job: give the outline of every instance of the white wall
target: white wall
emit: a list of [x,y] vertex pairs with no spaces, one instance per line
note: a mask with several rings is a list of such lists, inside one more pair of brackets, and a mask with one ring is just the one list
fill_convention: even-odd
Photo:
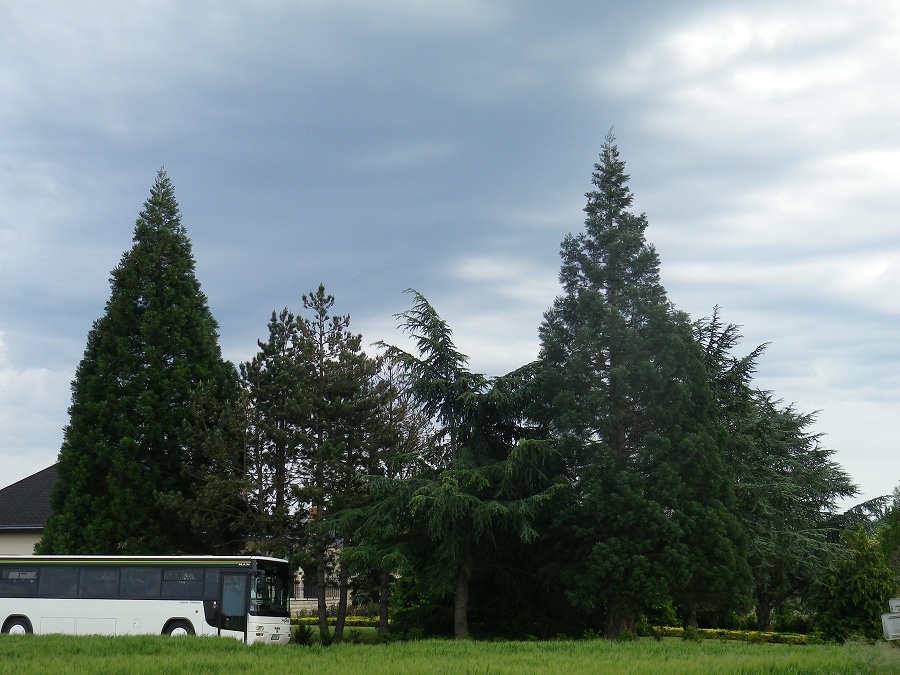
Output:
[[41,539],[41,533],[37,532],[19,533],[21,532],[0,532],[0,554],[33,554],[35,544]]

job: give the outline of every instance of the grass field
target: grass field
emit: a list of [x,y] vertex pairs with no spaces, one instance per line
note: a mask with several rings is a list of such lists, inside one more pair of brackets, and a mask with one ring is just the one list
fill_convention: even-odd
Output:
[[52,673],[104,674],[185,673],[363,673],[375,675],[386,673],[491,673],[563,673],[567,675],[595,673],[900,673],[900,649],[888,644],[797,646],[708,641],[696,643],[672,639],[621,643],[601,641],[501,642],[463,642],[428,640],[371,645],[363,644],[343,644],[325,648],[295,646],[246,646],[230,639],[204,638],[65,636],[0,636],[0,673],[21,675]]

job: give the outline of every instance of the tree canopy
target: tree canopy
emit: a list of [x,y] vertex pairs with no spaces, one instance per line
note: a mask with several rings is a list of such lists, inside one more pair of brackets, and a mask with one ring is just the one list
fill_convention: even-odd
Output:
[[[686,627],[754,622],[763,631],[782,624],[790,606],[835,639],[877,633],[874,614],[896,586],[900,557],[900,499],[879,498],[840,513],[841,502],[857,490],[813,428],[816,417],[755,386],[754,375],[766,344],[738,356],[739,326],[725,323],[719,309],[694,322],[670,300],[661,280],[659,255],[647,239],[648,218],[633,209],[635,200],[614,136],[607,135],[592,175],[583,228],[561,241],[560,292],[543,315],[537,359],[499,377],[471,371],[448,323],[422,293],[410,289],[411,307],[396,316],[411,349],[380,341],[371,357],[323,284],[303,296],[301,309],[273,311],[256,354],[236,371],[221,355],[215,323],[195,275],[192,253],[168,176],[161,170],[134,228],[134,244],[111,274],[111,296],[91,331],[74,381],[52,509],[38,552],[126,554],[251,551],[288,558],[314,581],[322,641],[341,640],[351,585],[361,598],[378,598],[381,629],[418,627],[466,638],[477,630],[521,636],[596,631],[615,639],[655,621],[679,621]],[[325,593],[332,584],[339,588],[337,622],[332,636]]]
[[[133,245],[110,275],[111,293],[103,316],[94,323],[72,385],[70,416],[59,455],[58,480],[52,496],[52,512],[37,550],[43,553],[160,553],[208,550],[209,542],[190,526],[188,515],[167,507],[160,497],[174,494],[191,499],[211,467],[203,448],[190,441],[189,424],[212,413],[212,399],[225,400],[236,395],[234,366],[223,360],[218,343],[217,325],[196,277],[191,245],[180,217],[172,183],[164,170],[160,170],[134,228]],[[206,420],[215,427],[216,419]]]
[[629,211],[634,198],[613,135],[608,135],[593,175],[594,190],[587,193],[585,231],[563,239],[560,277],[563,293],[546,313],[540,329],[543,390],[548,425],[566,458],[573,489],[572,516],[564,525],[575,533],[573,564],[565,573],[573,587],[572,595],[584,611],[605,613],[607,637],[633,628],[638,614],[670,597],[680,604],[695,625],[697,610],[709,604],[729,607],[741,603],[750,576],[743,556],[745,542],[734,514],[732,479],[720,447],[723,430],[718,423],[702,352],[693,338],[687,316],[672,307],[660,282],[658,255],[645,239],[647,218]]

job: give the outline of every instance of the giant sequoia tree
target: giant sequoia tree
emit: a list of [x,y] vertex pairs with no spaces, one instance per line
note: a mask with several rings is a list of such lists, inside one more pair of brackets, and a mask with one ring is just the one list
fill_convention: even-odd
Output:
[[636,616],[654,604],[671,598],[683,609],[685,622],[695,624],[697,612],[707,607],[728,607],[746,592],[750,575],[742,556],[742,533],[732,511],[734,498],[729,473],[719,448],[722,435],[700,348],[694,340],[687,316],[673,309],[660,282],[658,255],[645,240],[646,217],[630,212],[633,196],[612,135],[606,139],[592,178],[595,189],[587,194],[585,232],[564,238],[560,279],[564,292],[547,312],[540,330],[543,391],[549,425],[567,459],[574,497],[569,511],[560,514],[557,524],[571,543],[570,563],[556,569],[574,604],[587,615],[605,616],[607,636],[614,637],[627,628],[633,630]]
[[[210,399],[225,399],[235,394],[235,369],[222,359],[217,340],[217,326],[195,274],[191,248],[168,175],[161,169],[135,226],[132,246],[111,274],[111,292],[104,315],[93,324],[72,388],[70,417],[59,456],[58,481],[51,498],[52,513],[38,548],[41,553],[157,554],[206,550],[205,533],[192,531],[189,519],[170,505],[194,499],[209,461],[196,438],[197,416],[218,408]],[[214,427],[216,412],[210,412],[208,423]]]

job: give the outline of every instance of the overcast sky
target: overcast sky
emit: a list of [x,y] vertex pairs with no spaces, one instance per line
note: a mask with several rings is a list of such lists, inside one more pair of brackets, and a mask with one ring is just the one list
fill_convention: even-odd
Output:
[[755,384],[805,412],[820,411],[815,429],[861,489],[859,501],[891,492],[899,480],[900,371],[900,4],[893,0],[762,0],[587,2],[357,0],[158,2],[4,0],[0,5],[0,488],[53,464],[60,448],[74,374],[90,328],[109,296],[108,275],[131,244],[134,223],[160,166],[171,176],[226,357],[237,363],[252,357],[273,308],[300,308],[300,296],[324,282],[365,342],[400,340],[393,314],[409,307],[408,286],[421,291],[449,323],[473,370],[499,376],[535,358],[538,327],[558,291],[559,242],[583,226],[584,195],[605,134],[613,127],[647,231],[661,258],[663,282],[674,305],[699,319],[720,305],[723,320],[742,325],[742,353],[769,341]]

